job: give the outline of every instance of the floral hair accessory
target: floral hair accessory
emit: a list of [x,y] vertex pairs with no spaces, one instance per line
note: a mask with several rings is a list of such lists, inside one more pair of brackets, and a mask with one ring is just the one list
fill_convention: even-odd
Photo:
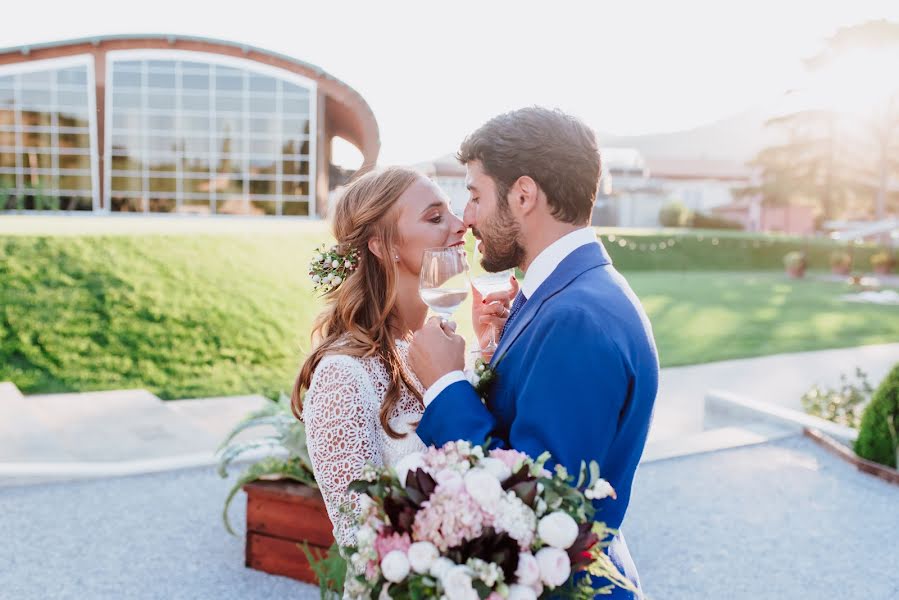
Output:
[[357,268],[359,259],[359,252],[350,246],[345,252],[341,252],[339,244],[326,249],[324,244],[313,255],[310,265],[309,273],[315,291],[329,292],[335,289]]

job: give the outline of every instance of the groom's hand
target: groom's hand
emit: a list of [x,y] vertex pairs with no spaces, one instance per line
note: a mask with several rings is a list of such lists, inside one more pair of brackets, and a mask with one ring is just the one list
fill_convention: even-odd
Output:
[[414,334],[409,353],[409,365],[426,390],[443,376],[451,372],[464,369],[464,361],[465,343],[463,338],[455,333],[455,323],[449,322],[443,322],[439,317],[431,317],[423,328]]

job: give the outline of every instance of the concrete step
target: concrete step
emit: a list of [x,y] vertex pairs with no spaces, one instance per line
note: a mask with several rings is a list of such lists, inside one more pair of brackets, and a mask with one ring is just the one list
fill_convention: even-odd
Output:
[[[215,440],[216,444],[211,450],[216,449],[230,431],[250,413],[258,410],[271,403],[268,399],[259,395],[248,395],[246,396],[216,397],[171,401],[165,403],[167,407],[192,425],[203,430]],[[274,432],[273,428],[261,426],[241,432],[235,439],[239,441],[247,441],[268,435]]]
[[792,427],[763,423],[748,423],[737,426],[730,426],[707,430],[692,434],[648,443],[640,462],[645,463],[696,454],[764,443],[800,434],[801,430]]
[[[28,410],[66,451],[56,460],[92,461],[121,461],[154,459],[213,451],[217,441],[211,433],[184,418],[147,390],[118,390],[112,391],[27,396],[24,403]],[[21,462],[40,460],[27,454],[16,458]]]
[[25,398],[14,384],[7,382],[0,382],[0,462],[15,461],[22,460],[24,456],[36,461],[72,459],[65,448],[56,437],[51,429],[46,426],[30,408]]

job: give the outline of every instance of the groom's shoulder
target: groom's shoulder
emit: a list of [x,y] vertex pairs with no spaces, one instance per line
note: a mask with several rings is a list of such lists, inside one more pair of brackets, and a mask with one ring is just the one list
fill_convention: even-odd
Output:
[[637,329],[649,331],[648,319],[639,300],[623,276],[611,265],[603,265],[583,272],[546,303],[547,316],[575,319],[585,326],[593,326],[611,334],[616,330],[622,330],[630,335]]

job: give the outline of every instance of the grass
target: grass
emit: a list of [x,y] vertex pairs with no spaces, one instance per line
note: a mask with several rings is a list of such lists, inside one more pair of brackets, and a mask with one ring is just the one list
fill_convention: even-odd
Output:
[[849,285],[813,279],[791,280],[779,272],[634,272],[625,274],[650,316],[663,366],[676,366],[755,356],[892,342],[899,342],[899,321],[896,317],[896,307],[841,301],[840,296],[853,291]]
[[[166,399],[288,391],[308,341],[309,326],[321,306],[305,276],[310,251],[328,237],[322,224],[304,224],[301,231],[274,230],[249,234],[179,233],[175,235],[0,235],[0,381],[11,380],[27,394],[144,387]],[[775,353],[899,341],[899,322],[892,307],[843,303],[837,296],[850,290],[845,285],[812,280],[790,281],[778,269],[764,272],[658,271],[622,267],[644,304],[653,322],[664,367]],[[471,332],[465,306],[459,313],[460,331]]]

